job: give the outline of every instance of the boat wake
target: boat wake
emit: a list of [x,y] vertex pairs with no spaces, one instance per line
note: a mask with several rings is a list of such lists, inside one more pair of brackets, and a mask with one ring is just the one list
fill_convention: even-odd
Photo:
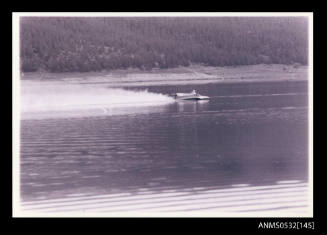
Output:
[[113,109],[125,109],[129,107],[134,109],[141,107],[156,106],[160,106],[174,102],[174,99],[168,96],[161,94],[148,92],[147,90],[137,91],[126,90],[117,88],[107,88],[96,85],[90,86],[57,82],[49,83],[51,82],[33,82],[29,81],[22,85],[21,96],[20,109],[23,117],[30,117],[40,113],[42,117],[46,113],[50,113],[56,117],[68,115],[69,116],[81,114],[108,114],[112,113]]

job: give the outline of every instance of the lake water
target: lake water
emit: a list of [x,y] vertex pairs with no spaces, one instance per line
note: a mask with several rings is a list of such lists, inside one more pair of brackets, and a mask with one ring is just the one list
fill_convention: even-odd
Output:
[[[282,82],[264,82],[170,86],[126,87],[122,90],[116,90],[120,95],[120,101],[106,105],[106,101],[90,101],[86,109],[63,109],[59,111],[43,110],[23,113],[21,124],[21,190],[22,206],[25,211],[56,212],[166,212],[182,212],[191,215],[199,211],[209,211],[218,214],[226,212],[245,213],[279,212],[285,210],[300,214],[308,213],[308,92],[307,81],[284,81]],[[210,101],[175,101],[165,95],[177,92],[188,92],[196,88],[200,93],[211,97]],[[146,96],[149,103],[137,99],[141,95]],[[135,104],[130,96],[135,94]]]

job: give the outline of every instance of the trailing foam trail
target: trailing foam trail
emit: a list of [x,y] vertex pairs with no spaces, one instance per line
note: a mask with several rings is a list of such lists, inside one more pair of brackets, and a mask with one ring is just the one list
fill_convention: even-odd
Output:
[[[20,111],[22,119],[36,119],[59,118],[65,118],[91,116],[112,115],[154,111],[149,109],[155,105],[156,109],[164,108],[164,105],[174,102],[173,98],[163,94],[147,92],[147,90],[135,91],[113,88],[109,89],[98,85],[88,85],[72,84],[62,81],[51,82],[33,81],[22,82]],[[139,110],[138,107],[144,107]]]
[[120,89],[109,89],[95,85],[85,86],[77,84],[70,84],[66,82],[44,82],[36,81],[38,82],[29,81],[24,83],[23,82],[21,96],[21,111],[24,112],[60,111],[95,108],[128,106],[140,106],[153,105],[173,102],[172,98],[166,95],[148,92],[147,90],[135,91]]

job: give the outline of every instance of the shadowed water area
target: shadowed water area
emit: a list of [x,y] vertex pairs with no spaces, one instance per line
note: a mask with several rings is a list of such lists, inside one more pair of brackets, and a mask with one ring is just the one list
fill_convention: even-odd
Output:
[[65,110],[57,117],[58,112],[37,112],[30,116],[25,115],[21,122],[21,194],[26,210],[63,211],[123,211],[138,210],[173,211],[212,210],[222,212],[235,208],[236,212],[290,208],[299,208],[304,212],[307,206],[308,158],[308,97],[306,81],[282,81],[278,82],[264,82],[167,86],[124,87],[127,92],[167,95],[177,92],[188,92],[196,88],[201,94],[211,96],[210,101],[178,101],[161,99],[157,104],[154,99],[149,105],[120,105],[124,101],[113,104],[102,103],[99,107],[76,111],[79,115],[70,115],[71,110]]

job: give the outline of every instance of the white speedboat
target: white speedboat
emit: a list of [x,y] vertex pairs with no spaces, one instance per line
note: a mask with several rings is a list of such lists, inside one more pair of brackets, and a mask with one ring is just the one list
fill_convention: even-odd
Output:
[[175,98],[181,100],[207,100],[210,98],[207,96],[203,96],[198,93],[194,90],[190,93],[177,93],[175,94]]

